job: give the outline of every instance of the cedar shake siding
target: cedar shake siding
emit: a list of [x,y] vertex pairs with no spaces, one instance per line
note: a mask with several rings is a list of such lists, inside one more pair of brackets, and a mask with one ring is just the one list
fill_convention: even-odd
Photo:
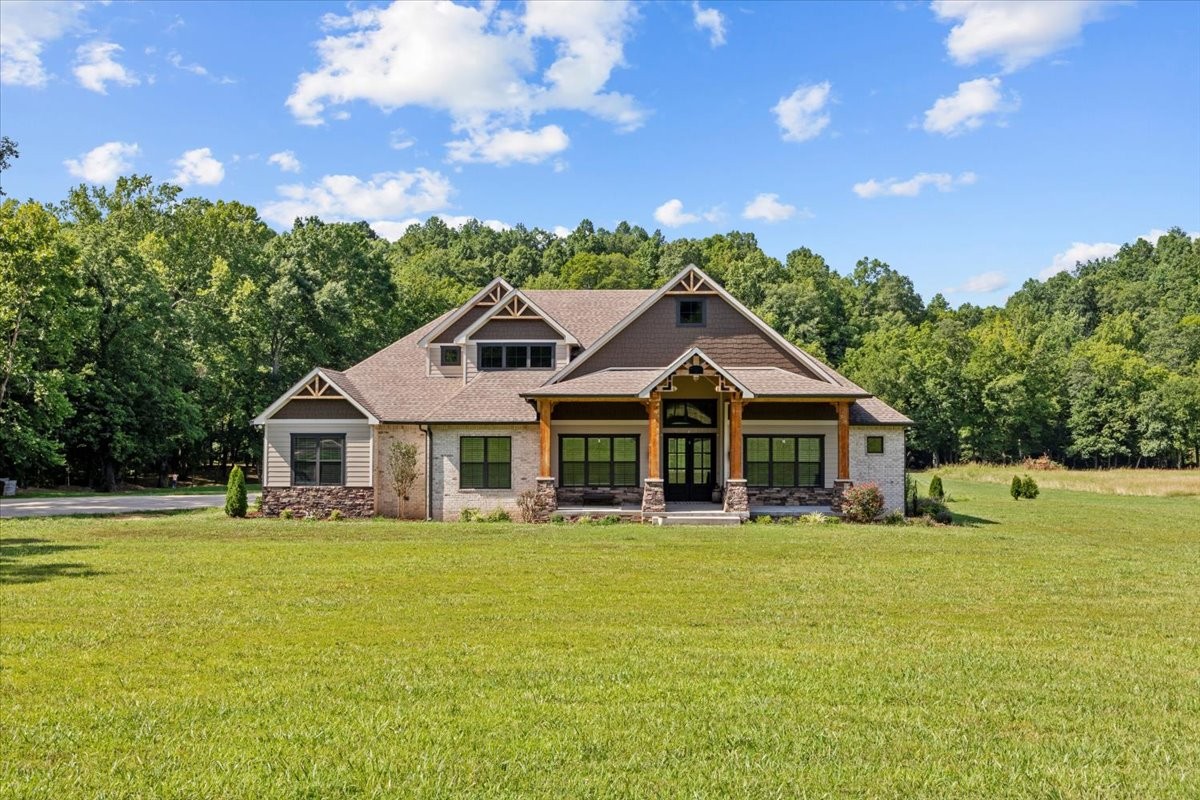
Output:
[[561,335],[545,322],[539,319],[517,320],[505,320],[491,319],[471,336],[471,340],[498,341],[556,341],[562,339]]
[[784,370],[816,378],[809,369],[801,364],[781,346],[771,340],[751,322],[717,295],[685,296],[689,299],[706,299],[706,320],[704,326],[677,326],[676,321],[676,295],[668,295],[660,299],[571,373],[572,378],[615,367],[636,368],[664,367],[693,347],[699,347],[712,361],[727,366],[779,367]]
[[348,401],[339,399],[293,399],[281,408],[273,415],[273,419],[313,419],[336,420],[365,419],[364,415]]
[[448,328],[435,338],[432,343],[444,344],[453,343],[455,338],[474,323],[487,312],[491,311],[491,306],[476,305],[468,310]]

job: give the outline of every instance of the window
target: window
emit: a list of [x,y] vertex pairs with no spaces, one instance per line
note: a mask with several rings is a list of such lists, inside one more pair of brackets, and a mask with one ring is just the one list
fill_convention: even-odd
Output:
[[559,473],[561,486],[621,487],[639,485],[639,437],[635,435],[627,436],[564,436],[559,439],[560,466]]
[[677,304],[677,325],[684,326],[705,326],[705,299],[678,299]]
[[664,426],[669,427],[716,427],[716,400],[681,400],[679,401],[665,401],[664,406]]
[[443,366],[460,366],[461,352],[458,347],[446,346],[440,347],[440,364]]
[[746,476],[748,486],[782,488],[823,486],[823,436],[745,436],[744,441]]
[[478,361],[480,370],[496,370],[532,368],[537,369],[551,369],[554,365],[554,344],[481,344],[478,348]]
[[866,452],[869,454],[884,454],[884,436],[866,436]]
[[460,438],[460,488],[491,489],[511,489],[511,437],[499,437],[464,436]]
[[292,434],[291,439],[292,482],[293,486],[338,486],[344,484],[344,466],[345,434],[326,434],[304,435]]

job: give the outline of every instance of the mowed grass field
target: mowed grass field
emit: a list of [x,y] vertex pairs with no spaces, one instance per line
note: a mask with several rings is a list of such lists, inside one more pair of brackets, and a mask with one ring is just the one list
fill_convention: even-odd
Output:
[[1014,475],[1031,475],[1042,489],[1047,488],[1132,496],[1200,496],[1200,470],[1119,469],[1097,470],[1026,470],[1021,465],[955,464],[915,474],[923,493],[932,474],[941,474],[944,479],[951,478],[966,482],[1000,483],[1008,487]]
[[1200,497],[1119,497],[1046,488],[1037,501],[1012,501],[1006,486],[947,479],[963,528],[743,525],[741,529],[233,521],[211,512],[134,519],[6,520],[0,524],[0,797],[220,797],[917,797],[1194,798],[1200,795]]

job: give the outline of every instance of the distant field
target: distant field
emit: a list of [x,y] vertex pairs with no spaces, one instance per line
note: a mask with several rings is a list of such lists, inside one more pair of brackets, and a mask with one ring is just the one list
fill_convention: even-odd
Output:
[[1200,496],[1200,470],[1119,469],[1105,470],[1026,470],[1021,465],[1003,466],[966,464],[944,466],[936,470],[927,470],[911,473],[923,480],[922,490],[926,488],[928,479],[936,472],[946,478],[1008,485],[1014,475],[1032,475],[1040,487],[1119,495],[1171,497],[1178,496]]
[[212,512],[131,518],[4,520],[0,530],[0,798],[666,797],[1197,798],[1200,786],[1200,498],[1126,497],[1045,488],[1037,501],[1012,501],[1004,485],[963,481],[957,471],[944,471],[962,528],[746,525],[738,529],[232,520]]

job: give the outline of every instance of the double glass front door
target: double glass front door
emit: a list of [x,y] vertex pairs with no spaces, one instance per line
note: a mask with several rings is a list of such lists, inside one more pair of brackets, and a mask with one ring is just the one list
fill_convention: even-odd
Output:
[[665,494],[667,501],[711,502],[714,482],[715,434],[667,434],[665,438],[666,465]]

